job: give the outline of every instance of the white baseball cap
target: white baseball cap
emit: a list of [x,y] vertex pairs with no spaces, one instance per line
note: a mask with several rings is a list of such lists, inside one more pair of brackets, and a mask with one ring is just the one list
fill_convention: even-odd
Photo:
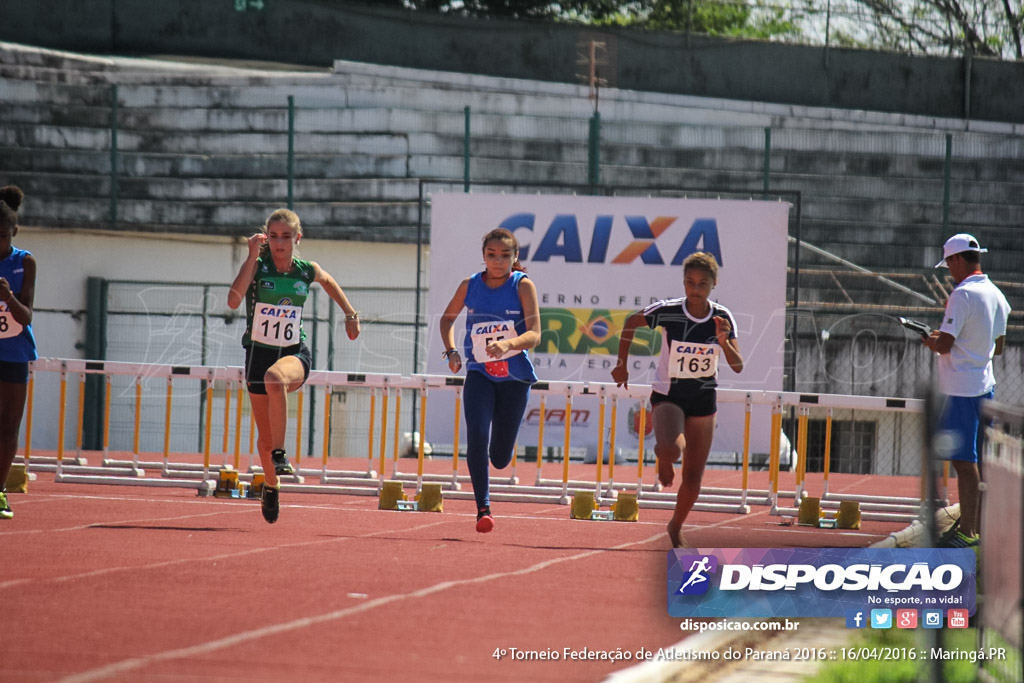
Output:
[[947,267],[946,259],[951,256],[962,252],[971,251],[982,253],[987,253],[987,249],[981,248],[976,238],[970,234],[960,233],[949,238],[945,243],[943,247],[943,258],[934,268]]

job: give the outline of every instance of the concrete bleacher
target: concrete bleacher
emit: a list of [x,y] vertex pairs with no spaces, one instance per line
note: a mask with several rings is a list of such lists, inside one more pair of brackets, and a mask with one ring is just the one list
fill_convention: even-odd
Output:
[[[26,225],[111,228],[111,86],[118,85],[117,229],[245,235],[287,198],[288,96],[295,99],[294,201],[306,227],[334,240],[415,242],[420,178],[442,178],[461,188],[464,166],[464,107],[471,107],[471,175],[475,182],[583,186],[587,178],[587,131],[593,105],[583,87],[338,62],[332,72],[275,70],[125,58],[99,58],[0,43],[0,177],[19,184],[36,200],[26,205],[22,220]],[[1018,275],[1022,252],[1015,232],[1024,222],[1024,126],[866,112],[848,112],[607,89],[600,94],[602,185],[754,194],[762,191],[766,128],[771,128],[770,189],[801,192],[801,239],[871,270],[905,271],[909,278],[933,264],[946,232],[971,231],[993,248],[986,269]],[[843,295],[866,303],[891,302],[892,292],[855,278]],[[941,224],[946,133],[953,135],[949,228]],[[805,268],[835,268],[837,262],[808,251],[800,254]]]

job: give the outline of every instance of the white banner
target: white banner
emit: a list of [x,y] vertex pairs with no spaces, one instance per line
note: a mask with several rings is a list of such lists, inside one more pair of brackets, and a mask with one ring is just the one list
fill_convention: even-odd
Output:
[[[628,315],[654,301],[684,296],[681,262],[696,250],[713,253],[720,265],[718,283],[710,297],[732,311],[737,323],[738,341],[746,366],[739,375],[722,363],[718,378],[721,389],[782,390],[789,203],[760,201],[671,199],[663,198],[433,194],[432,201],[430,278],[428,310],[431,323],[427,373],[449,374],[435,324],[462,279],[482,269],[482,238],[492,228],[505,227],[519,240],[521,260],[538,291],[542,322],[542,342],[531,354],[541,381],[611,381],[621,328]],[[661,343],[661,330],[639,329],[630,354],[630,384],[649,384],[653,378]],[[743,435],[742,406],[721,405],[713,451],[741,452]],[[597,442],[597,403],[583,405],[578,398],[572,412],[572,445],[593,447]],[[432,401],[426,439],[451,443],[452,408]],[[565,414],[564,399],[548,400],[545,413],[545,446],[561,446]],[[629,406],[621,406],[617,448],[635,449],[638,444]],[[539,400],[532,396],[519,445],[536,444]],[[754,415],[753,452],[768,452],[769,415]],[[455,327],[455,339],[461,350],[465,322],[462,315]]]

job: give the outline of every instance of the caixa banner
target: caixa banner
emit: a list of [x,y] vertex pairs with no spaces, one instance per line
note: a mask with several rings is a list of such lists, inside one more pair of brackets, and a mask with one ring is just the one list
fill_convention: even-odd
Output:
[[894,608],[959,608],[974,614],[976,603],[976,556],[972,549],[836,548],[713,548],[709,549],[677,549],[668,552],[667,595],[668,613],[674,617],[843,617],[851,610]]

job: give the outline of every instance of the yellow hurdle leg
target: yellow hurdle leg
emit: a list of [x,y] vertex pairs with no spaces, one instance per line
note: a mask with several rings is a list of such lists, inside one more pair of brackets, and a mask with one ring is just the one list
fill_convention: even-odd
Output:
[[456,386],[455,395],[455,409],[453,435],[452,479],[453,487],[457,486],[458,467],[460,439],[462,388]]
[[612,396],[610,423],[609,443],[608,452],[608,480],[609,492],[612,488],[614,479],[614,471],[616,456],[616,451],[615,447],[616,443],[617,427],[617,410],[618,396]]
[[424,472],[425,446],[426,439],[425,436],[427,401],[427,388],[424,383],[420,397],[420,436],[418,443],[417,459],[418,461],[417,466],[418,488],[422,488],[422,481]]
[[638,497],[642,494],[643,469],[645,448],[645,439],[647,412],[646,408],[647,402],[645,398],[641,404],[641,408],[638,435],[638,467],[637,474],[638,478],[637,493]]
[[397,477],[400,445],[400,426],[401,407],[402,391],[399,387],[395,393],[394,427],[393,425],[394,434],[392,454],[393,464],[393,477]]
[[383,391],[381,410],[381,439],[379,455],[380,463],[379,471],[380,475],[379,480],[380,486],[383,486],[383,482],[385,478],[386,456],[386,441],[388,417],[388,408],[389,388],[385,387]]
[[233,466],[235,471],[239,471],[240,463],[241,435],[242,431],[243,399],[244,392],[240,385],[235,395],[235,424],[234,453]]
[[296,471],[297,473],[301,462],[303,426],[303,408],[304,404],[305,388],[303,388],[298,391],[296,415],[296,434],[295,455]]
[[333,388],[329,385],[324,387],[324,412],[323,435],[322,463],[324,472],[326,472],[328,461],[330,441],[331,400],[333,392]]
[[81,373],[80,376],[78,402],[76,421],[76,455],[80,458],[83,436],[84,414],[86,378],[86,373]]
[[59,470],[62,463],[64,452],[65,424],[66,412],[67,376],[66,369],[62,367],[61,373],[59,402],[57,457]]
[[29,380],[27,392],[26,423],[26,428],[24,446],[24,458],[26,466],[26,471],[29,471],[29,466],[31,454],[31,444],[33,417],[34,379],[35,374],[34,369],[29,371]]
[[605,389],[602,387],[599,391],[598,401],[599,411],[599,438],[597,446],[595,494],[595,498],[599,498],[601,489],[603,464],[606,403],[607,399]]
[[752,398],[748,392],[745,402],[744,430],[742,460],[741,505],[746,505],[746,500],[749,482],[749,465]]
[[824,449],[824,493],[828,494],[828,487],[830,468],[832,432],[833,409],[829,408],[827,412]]
[[569,475],[569,455],[571,432],[572,398],[571,393],[567,393],[566,400],[564,423],[563,462],[563,495],[567,494],[567,490]]
[[141,378],[136,376],[135,389],[135,404],[133,434],[133,462],[136,468],[138,468],[140,448],[141,420],[142,391]]
[[540,400],[540,418],[538,428],[537,461],[537,473],[536,484],[540,486],[542,479],[542,469],[544,438],[544,431],[546,419],[546,394],[542,394]]

